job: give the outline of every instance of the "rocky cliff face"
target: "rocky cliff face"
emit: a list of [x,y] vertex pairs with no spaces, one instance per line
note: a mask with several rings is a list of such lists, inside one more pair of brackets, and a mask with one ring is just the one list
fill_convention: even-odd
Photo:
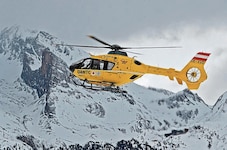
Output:
[[23,64],[23,68],[21,76],[25,83],[31,87],[37,90],[38,95],[40,98],[43,94],[47,94],[50,89],[50,85],[52,73],[52,67],[53,56],[52,58],[50,51],[49,53],[47,48],[46,50],[43,50],[42,55],[42,64],[39,69],[34,70],[33,71],[29,65],[30,63],[28,56],[26,54],[24,55]]
[[[223,130],[226,126],[222,119],[224,119],[226,94],[220,98],[213,109],[206,105],[202,99],[197,95],[186,89],[177,93],[173,93],[165,90],[153,88],[148,89],[134,84],[129,84],[121,88],[126,92],[120,93],[105,91],[96,91],[77,86],[68,78],[69,75],[68,66],[75,61],[83,57],[88,57],[88,54],[80,50],[65,46],[56,46],[55,43],[64,43],[46,32],[30,31],[16,27],[3,29],[0,35],[0,66],[3,71],[0,75],[0,116],[2,119],[0,123],[0,147],[14,147],[24,149],[32,148],[35,149],[56,148],[60,147],[73,149],[85,147],[87,149],[96,147],[100,149],[108,147],[114,149],[114,147],[122,148],[179,149],[192,149],[198,146],[203,149],[212,148],[222,148],[226,143],[226,137]],[[218,123],[219,129],[215,124],[216,118],[220,118]],[[186,128],[188,132],[181,132]],[[167,134],[171,136],[166,137]]]

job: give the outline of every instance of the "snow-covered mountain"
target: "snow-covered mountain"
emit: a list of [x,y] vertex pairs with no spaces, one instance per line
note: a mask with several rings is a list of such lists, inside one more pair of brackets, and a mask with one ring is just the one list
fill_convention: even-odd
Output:
[[77,48],[66,46],[56,46],[55,43],[64,43],[57,38],[43,31],[34,31],[22,29],[21,27],[14,26],[12,27],[3,29],[0,34],[0,66],[1,70],[0,77],[0,149],[6,148],[17,149],[55,149],[60,148],[78,149],[83,147],[87,149],[91,148],[95,149],[121,149],[125,148],[176,149],[225,149],[227,134],[227,124],[225,120],[227,108],[227,93],[224,93],[213,107],[206,105],[202,99],[196,94],[186,89],[177,93],[173,93],[167,90],[152,88],[146,88],[132,83],[122,87],[123,92],[96,91],[75,85],[69,78],[69,73],[68,66],[81,58],[90,56],[85,52]]

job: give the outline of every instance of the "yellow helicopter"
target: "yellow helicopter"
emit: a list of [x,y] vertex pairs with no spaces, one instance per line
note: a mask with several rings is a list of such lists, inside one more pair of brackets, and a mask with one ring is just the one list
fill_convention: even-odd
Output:
[[207,75],[204,69],[204,65],[206,61],[210,54],[211,53],[198,52],[186,66],[180,71],[175,70],[174,68],[163,68],[147,65],[142,63],[134,58],[128,57],[126,49],[134,49],[157,48],[180,48],[178,47],[122,47],[118,45],[112,45],[105,42],[93,36],[88,36],[91,38],[105,45],[106,46],[97,46],[75,45],[66,45],[69,46],[83,47],[94,48],[108,48],[112,50],[107,53],[109,54],[101,55],[92,55],[88,58],[85,58],[77,62],[72,64],[69,68],[74,76],[84,81],[82,85],[86,83],[92,86],[93,84],[97,86],[108,87],[118,87],[125,84],[132,82],[140,78],[145,74],[153,74],[167,76],[171,80],[176,79],[179,84],[183,84],[183,80],[189,89],[198,89],[201,83],[207,79]]

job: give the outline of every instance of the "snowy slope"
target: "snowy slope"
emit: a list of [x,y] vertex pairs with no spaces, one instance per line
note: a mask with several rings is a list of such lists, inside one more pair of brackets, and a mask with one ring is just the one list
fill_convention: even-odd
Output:
[[[83,145],[90,141],[96,141],[101,144],[108,143],[115,144],[122,140],[128,140],[133,143],[133,138],[144,144],[146,143],[154,148],[181,149],[210,149],[223,148],[226,144],[226,123],[223,121],[226,117],[225,113],[226,109],[226,93],[221,97],[212,109],[197,95],[186,89],[177,93],[173,93],[165,90],[153,88],[146,88],[132,83],[121,87],[126,92],[116,93],[108,91],[96,91],[77,86],[68,78],[69,72],[67,68],[73,62],[89,55],[83,51],[72,47],[64,46],[56,46],[55,43],[64,43],[55,37],[43,31],[32,31],[23,29],[20,27],[15,26],[1,31],[0,38],[0,66],[2,71],[0,74],[0,109],[1,113],[0,132],[0,148],[17,146],[23,149],[31,148],[36,149],[64,146],[68,146],[77,143]],[[189,129],[187,133],[165,137],[165,134],[169,133],[173,130],[181,131],[185,128]]]

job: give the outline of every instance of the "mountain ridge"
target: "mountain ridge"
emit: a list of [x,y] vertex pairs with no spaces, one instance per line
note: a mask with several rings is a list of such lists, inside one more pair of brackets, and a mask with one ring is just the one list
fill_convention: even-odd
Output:
[[[0,89],[1,103],[1,113],[3,120],[0,124],[2,131],[1,142],[0,147],[6,147],[10,145],[20,144],[21,149],[26,141],[31,141],[26,144],[25,148],[35,147],[37,149],[62,146],[78,143],[83,145],[90,141],[97,141],[105,143],[117,143],[121,141],[126,144],[133,138],[142,143],[147,143],[153,148],[164,148],[164,145],[171,149],[171,140],[163,135],[174,129],[180,131],[185,128],[189,129],[188,133],[177,136],[171,136],[176,145],[175,148],[180,149],[186,146],[186,149],[191,149],[194,143],[187,141],[199,140],[197,146],[205,141],[208,144],[201,148],[205,149],[208,147],[212,148],[216,145],[224,148],[225,140],[225,135],[221,133],[225,126],[219,118],[219,124],[222,128],[216,129],[213,120],[215,120],[212,116],[217,115],[216,118],[220,116],[215,110],[224,105],[225,98],[219,99],[212,109],[197,95],[186,89],[177,93],[173,93],[164,89],[146,88],[133,83],[120,87],[126,92],[116,93],[108,91],[96,91],[75,85],[68,77],[70,73],[67,67],[73,62],[89,55],[83,51],[69,46],[56,46],[55,43],[64,43],[48,33],[43,31],[21,30],[19,26],[3,29],[0,36],[0,47],[1,67],[5,73],[0,75],[1,91]],[[219,143],[213,139],[218,139],[216,135],[223,135]],[[207,126],[208,123],[211,127]]]

